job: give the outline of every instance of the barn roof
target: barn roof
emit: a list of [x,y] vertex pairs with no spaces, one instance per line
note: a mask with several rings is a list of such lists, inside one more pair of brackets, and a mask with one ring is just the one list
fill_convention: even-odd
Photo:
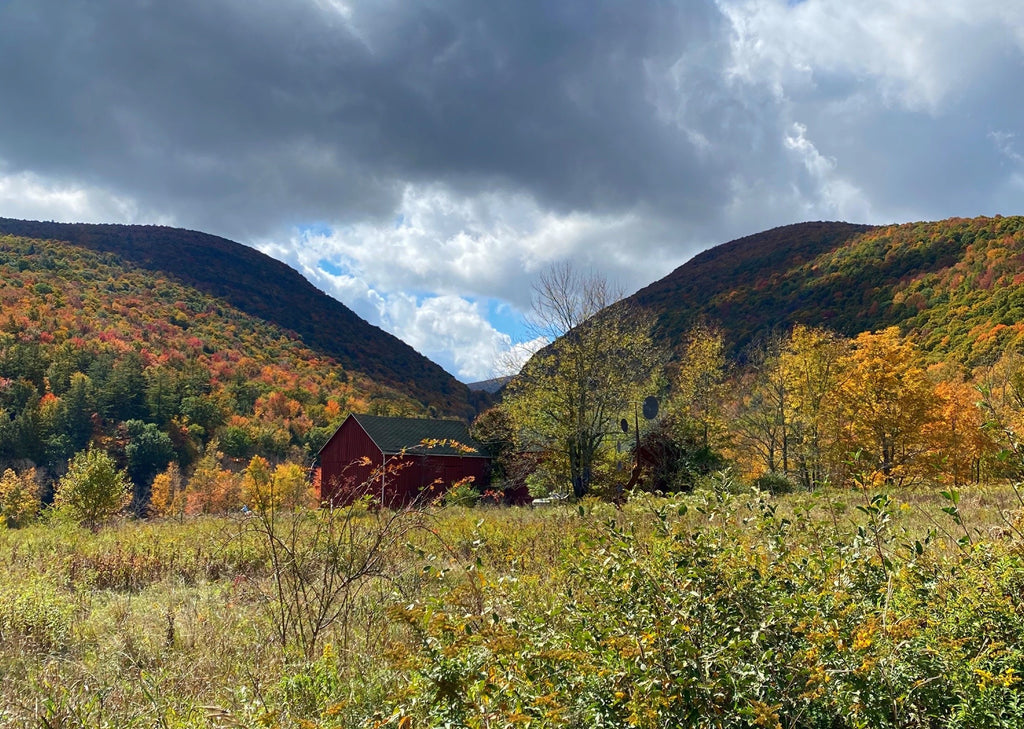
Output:
[[[393,455],[402,451],[435,455],[474,457],[489,458],[483,446],[470,436],[467,426],[462,421],[413,418],[390,417],[356,414],[352,414],[351,417],[358,423],[385,455]],[[422,447],[423,441],[445,441],[445,443],[429,447]],[[468,451],[450,445],[451,442],[473,449]]]

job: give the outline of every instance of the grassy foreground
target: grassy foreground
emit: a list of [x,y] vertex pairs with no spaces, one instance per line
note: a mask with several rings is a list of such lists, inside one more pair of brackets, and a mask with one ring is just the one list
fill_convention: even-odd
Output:
[[444,509],[396,514],[359,511],[126,523],[95,533],[64,524],[0,532],[0,725],[7,727],[381,727],[464,726],[955,727],[1024,726],[1024,543],[1019,503],[1010,489],[974,489],[961,494],[836,492],[782,496],[730,493],[723,488],[665,499],[643,495],[619,510],[599,502],[545,509]]

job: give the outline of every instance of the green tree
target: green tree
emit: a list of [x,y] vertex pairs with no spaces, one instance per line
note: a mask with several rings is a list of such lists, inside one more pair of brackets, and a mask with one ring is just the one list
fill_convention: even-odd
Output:
[[146,381],[142,357],[132,350],[115,362],[101,395],[104,415],[118,421],[124,421],[143,418],[148,414],[146,404]]
[[165,426],[178,412],[181,398],[175,374],[166,367],[154,367],[146,372],[147,381],[145,397],[149,413],[158,425]]
[[95,531],[102,522],[123,511],[133,498],[131,484],[126,473],[118,468],[112,458],[103,450],[92,449],[77,453],[70,462],[67,474],[58,481],[53,501],[57,507],[67,511],[72,517]]
[[144,513],[149,496],[149,488],[155,475],[165,468],[175,455],[175,449],[170,437],[153,423],[146,423],[140,420],[130,420],[123,424],[128,441],[125,447],[125,454],[127,461],[127,471],[134,485],[134,510],[138,513]]
[[88,445],[93,433],[93,415],[95,411],[90,381],[87,375],[76,371],[70,376],[68,386],[61,398],[55,428],[58,433],[67,436],[69,445],[72,450],[65,457],[83,449]]
[[491,458],[491,481],[495,485],[511,480],[506,486],[520,486],[526,475],[520,472],[519,464],[522,460],[518,455],[515,445],[515,425],[507,411],[499,406],[494,406],[482,412],[474,421],[470,427],[470,432],[474,439],[482,444]]
[[533,356],[508,387],[503,406],[515,422],[521,449],[543,452],[547,465],[565,474],[575,495],[578,499],[591,491],[596,466],[623,416],[632,411],[631,404],[650,393],[660,358],[650,336],[652,321],[648,314],[616,301],[620,298],[601,277],[580,275],[567,265],[556,267],[541,276],[534,293],[532,323],[536,331],[554,342]]

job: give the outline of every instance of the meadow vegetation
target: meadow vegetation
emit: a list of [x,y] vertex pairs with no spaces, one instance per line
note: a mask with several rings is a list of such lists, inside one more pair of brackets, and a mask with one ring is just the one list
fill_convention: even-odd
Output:
[[252,516],[125,520],[96,533],[61,519],[0,532],[0,724],[13,727],[211,727],[620,726],[797,727],[1020,726],[1024,716],[1020,683],[1024,665],[1024,541],[1021,503],[1011,488],[973,487],[954,492],[835,489],[773,497],[719,472],[691,493],[668,497],[638,493],[620,508],[595,499],[541,509],[433,507],[395,512],[368,510],[363,502],[339,510],[277,509],[272,499]]

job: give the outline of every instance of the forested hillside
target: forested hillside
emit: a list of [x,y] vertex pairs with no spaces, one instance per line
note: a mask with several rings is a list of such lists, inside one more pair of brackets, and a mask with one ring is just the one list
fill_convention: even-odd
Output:
[[320,291],[293,269],[247,246],[204,233],[161,226],[70,224],[24,221],[0,218],[0,232],[28,238],[66,241],[98,252],[115,254],[123,261],[186,285],[220,299],[239,310],[295,333],[310,350],[331,358],[350,371],[360,372],[377,382],[412,396],[438,413],[470,417],[488,396],[474,393],[441,368],[397,338],[364,321],[344,305]]
[[160,274],[127,266],[119,256],[60,242],[0,234],[0,466],[36,466],[52,473],[62,471],[70,457],[93,442],[116,455],[138,483],[146,484],[171,459],[187,467],[214,438],[226,455],[241,459],[255,454],[306,461],[348,411],[421,413],[425,406],[412,398],[305,346],[293,333],[244,312],[221,300]]
[[746,345],[771,331],[787,331],[794,323],[825,327],[849,337],[895,325],[914,338],[932,361],[949,358],[967,367],[991,363],[1007,346],[1020,344],[1024,310],[1024,217],[1000,217],[950,220],[872,228],[842,223],[806,223],[774,229],[710,249],[626,300],[649,308],[658,316],[660,337],[678,350],[693,322],[702,318],[720,325],[732,352],[741,352]]

